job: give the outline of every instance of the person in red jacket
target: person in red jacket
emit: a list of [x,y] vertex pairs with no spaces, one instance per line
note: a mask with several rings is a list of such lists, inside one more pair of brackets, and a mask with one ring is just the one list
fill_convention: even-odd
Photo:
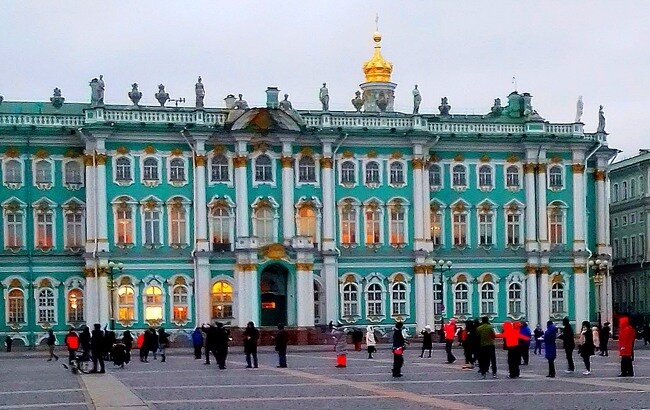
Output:
[[456,321],[452,318],[448,324],[444,325],[445,348],[447,355],[447,363],[452,363],[456,361],[456,357],[453,355],[452,350],[453,342],[455,338],[457,330],[456,325]]
[[629,324],[629,319],[626,317],[621,317],[619,321],[619,341],[618,345],[619,349],[619,354],[621,358],[621,373],[618,377],[633,377],[634,375],[632,357],[633,359],[633,351],[636,334],[634,327]]
[[79,347],[79,337],[72,326],[65,338],[65,344],[68,350],[69,354],[69,363],[71,366],[74,359],[75,359],[75,355]]
[[507,321],[503,323],[503,333],[496,337],[503,337],[505,341],[505,346],[508,352],[508,356],[509,378],[516,378],[520,376],[520,372],[521,352],[519,348],[519,341],[527,339],[527,337],[521,334],[520,329],[521,325],[519,321],[514,323]]

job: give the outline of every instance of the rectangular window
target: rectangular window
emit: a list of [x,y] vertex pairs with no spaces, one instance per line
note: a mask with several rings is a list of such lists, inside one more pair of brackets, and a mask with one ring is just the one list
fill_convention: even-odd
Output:
[[563,213],[560,211],[553,211],[549,216],[549,232],[550,244],[555,245],[564,244],[563,229]]
[[430,214],[431,218],[431,239],[434,246],[438,246],[442,245],[442,213],[436,212],[432,210]]
[[467,213],[453,213],[453,228],[452,226],[453,233],[453,246],[467,246]]
[[366,210],[365,238],[366,238],[365,242],[368,244],[376,244],[380,243],[381,238],[380,237],[380,212],[374,209]]
[[399,208],[397,209],[391,209],[390,215],[391,217],[391,234],[390,241],[391,245],[401,245],[405,243],[405,213],[403,208]]
[[19,212],[9,212],[5,214],[6,218],[6,235],[5,242],[7,247],[14,248],[21,248],[23,245],[23,214]]
[[493,214],[489,213],[480,213],[479,216],[479,244],[485,246],[489,246],[493,244]]
[[171,243],[179,245],[187,244],[186,229],[186,213],[184,208],[179,208],[170,210]]
[[124,209],[118,209],[116,213],[117,214],[116,227],[117,233],[116,244],[133,244],[133,224],[132,211],[129,207]]
[[69,213],[65,215],[66,231],[65,243],[66,248],[80,248],[84,246],[84,228],[83,215],[78,212],[74,213]]
[[640,234],[638,238],[639,238],[639,242],[638,251],[639,256],[643,257],[645,254],[645,236],[642,234]]
[[48,212],[49,213],[41,213],[37,214],[36,241],[36,247],[40,249],[47,249],[52,248],[53,244],[53,214]]
[[144,210],[144,226],[145,230],[144,241],[145,245],[149,245],[160,244],[160,211],[156,210]]
[[514,246],[521,245],[521,214],[517,213],[507,213],[507,245]]
[[622,253],[621,255],[623,259],[627,259],[628,257],[628,238],[622,238]]
[[637,254],[636,253],[636,238],[635,236],[631,236],[630,239],[630,256],[633,262],[634,260],[635,262]]
[[341,243],[348,245],[357,243],[356,232],[356,211],[353,209],[344,209],[342,212],[342,222]]

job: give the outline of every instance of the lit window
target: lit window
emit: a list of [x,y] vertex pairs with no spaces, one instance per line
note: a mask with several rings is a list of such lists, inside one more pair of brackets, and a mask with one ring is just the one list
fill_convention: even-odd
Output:
[[467,283],[459,283],[455,285],[454,294],[454,315],[467,315],[469,312],[469,289]]
[[383,294],[381,286],[375,283],[369,285],[367,291],[367,314],[369,317],[376,316],[383,316]]
[[264,154],[258,156],[255,161],[255,181],[267,182],[271,182],[273,180],[272,173],[272,163],[270,157]]
[[169,212],[170,234],[171,232],[170,244],[183,245],[188,244],[187,237],[187,213],[185,207],[180,204],[172,204]]
[[55,323],[55,299],[54,292],[51,288],[47,288],[39,290],[38,294],[37,303],[38,323]]
[[467,187],[466,168],[462,165],[454,165],[452,172],[452,183],[453,187]]
[[402,245],[406,243],[405,236],[405,211],[404,207],[400,206],[392,206],[389,211],[390,219],[390,245]]
[[399,282],[392,285],[392,297],[391,316],[402,316],[407,314],[407,294],[406,285],[403,283]]
[[211,209],[212,241],[214,251],[229,251],[232,242],[231,233],[231,214],[227,207],[218,206]]
[[186,180],[185,175],[185,161],[180,158],[175,158],[170,161],[170,182],[183,182]]
[[482,188],[492,187],[492,170],[490,166],[486,165],[482,165],[479,169],[479,186]]
[[77,161],[69,161],[65,163],[65,170],[64,174],[65,178],[65,184],[81,184],[83,179],[82,178],[82,170],[81,163]]
[[228,282],[222,281],[216,281],[212,287],[211,292],[212,319],[233,318],[233,291],[232,287]]
[[159,179],[158,170],[158,160],[154,158],[148,158],[144,160],[143,180],[148,181],[156,181]]
[[116,211],[116,235],[117,233],[116,243],[124,245],[127,244],[133,244],[133,214],[132,209],[128,206],[123,207],[119,207]]
[[297,230],[298,236],[303,236],[312,238],[312,242],[316,242],[316,213],[313,207],[309,206],[303,206],[298,209],[298,219]]
[[394,185],[400,185],[405,183],[404,174],[403,164],[400,162],[392,162],[390,165],[390,183]]
[[299,160],[298,169],[298,178],[299,182],[316,182],[316,168],[315,161],[312,157],[308,156],[304,156]]
[[42,211],[44,212],[36,211],[36,248],[45,250],[53,248],[53,211]]
[[356,284],[352,283],[347,283],[343,288],[343,316],[359,316],[358,297],[358,288]]
[[549,171],[549,184],[550,188],[555,189],[561,189],[563,186],[563,179],[562,170],[561,166],[556,165],[551,167]]
[[441,170],[440,166],[436,164],[432,164],[429,168],[429,180],[430,188],[440,188],[442,184],[441,171]]
[[481,314],[495,314],[495,289],[494,284],[489,282],[481,284]]
[[52,164],[48,161],[44,160],[40,160],[35,163],[35,182],[38,184],[48,184],[52,182]]
[[522,284],[514,282],[509,285],[508,290],[508,313],[512,316],[516,317],[521,315],[523,311],[522,306]]
[[5,162],[4,173],[4,182],[7,184],[22,184],[22,163],[18,160],[13,159]]
[[131,170],[131,161],[126,157],[120,157],[115,161],[116,165],[116,170],[115,174],[117,182],[128,182],[132,181]]
[[431,228],[431,239],[434,246],[438,246],[442,245],[443,231],[442,223],[443,221],[443,217],[442,213],[437,206],[435,207],[432,206],[430,212]]
[[157,286],[149,286],[145,288],[144,293],[145,297],[144,301],[145,315],[145,321],[158,321],[162,320],[163,316],[162,295],[162,289]]
[[228,158],[224,155],[217,155],[212,159],[211,168],[211,182],[229,182],[229,165]]
[[173,287],[172,297],[173,307],[173,320],[177,322],[183,321],[187,321],[188,317],[188,305],[189,307],[188,291],[186,287],[181,285]]
[[353,206],[345,206],[341,212],[341,223],[342,227],[341,232],[341,243],[345,245],[349,245],[357,243],[357,209]]
[[551,290],[551,312],[554,314],[560,314],[565,313],[564,292],[564,285],[561,283],[553,283]]
[[83,211],[78,210],[76,211],[70,211],[65,213],[65,247],[68,249],[78,249],[84,247],[84,232],[85,228],[84,224]]
[[256,235],[258,238],[260,245],[267,245],[274,242],[275,238],[274,231],[274,214],[272,210],[268,207],[261,207],[255,211],[255,219]]
[[453,212],[453,222],[452,231],[453,241],[453,245],[458,247],[462,247],[467,245],[467,213],[463,212]]
[[519,188],[520,184],[519,171],[517,166],[512,165],[507,167],[506,172],[506,184],[507,188]]
[[148,209],[145,208],[143,212],[144,226],[144,244],[149,246],[156,245],[161,243],[160,233],[161,215],[160,210],[156,208]]
[[84,318],[83,312],[84,304],[83,292],[78,289],[72,289],[68,294],[68,322],[74,323],[83,322]]
[[8,291],[8,322],[12,324],[19,324],[25,322],[25,300],[23,290],[15,288]]
[[478,216],[479,218],[479,245],[485,246],[489,246],[493,245],[493,234],[494,222],[493,224],[494,215],[492,211],[488,211],[486,212],[480,212]]
[[134,306],[134,289],[129,286],[123,285],[118,288],[118,321],[133,321],[135,317]]
[[371,161],[366,164],[365,173],[365,184],[379,184],[380,180],[379,168],[379,164],[375,161]]
[[365,212],[365,240],[366,244],[379,244],[381,241],[381,211],[377,207],[371,206],[367,206]]

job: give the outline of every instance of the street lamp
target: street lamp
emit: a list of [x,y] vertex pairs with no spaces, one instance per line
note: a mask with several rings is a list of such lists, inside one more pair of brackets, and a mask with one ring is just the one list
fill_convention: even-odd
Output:
[[110,291],[110,329],[115,331],[115,325],[114,302],[114,291],[115,287],[114,278],[114,269],[118,268],[120,275],[124,267],[124,263],[120,262],[109,261],[108,265],[110,274],[108,284]]
[[602,285],[606,277],[607,271],[608,271],[609,261],[605,259],[598,258],[589,260],[588,264],[591,268],[593,272],[593,277],[594,283],[597,289],[597,296],[596,300],[597,308],[598,319],[598,323],[601,324],[601,301]]
[[439,283],[440,287],[440,302],[439,307],[441,319],[441,324],[444,325],[444,314],[445,310],[444,301],[444,272],[451,270],[453,262],[449,260],[446,261],[442,259],[434,262],[433,265],[434,269],[440,272],[440,279]]

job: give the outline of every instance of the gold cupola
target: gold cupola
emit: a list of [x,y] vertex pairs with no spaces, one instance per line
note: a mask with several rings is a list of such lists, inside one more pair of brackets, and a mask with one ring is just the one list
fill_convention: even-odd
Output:
[[364,75],[365,73],[366,82],[390,82],[390,78],[393,68],[392,63],[384,59],[380,51],[381,46],[380,44],[382,37],[378,30],[373,33],[373,39],[375,43],[375,50],[372,58],[365,63],[363,67]]

